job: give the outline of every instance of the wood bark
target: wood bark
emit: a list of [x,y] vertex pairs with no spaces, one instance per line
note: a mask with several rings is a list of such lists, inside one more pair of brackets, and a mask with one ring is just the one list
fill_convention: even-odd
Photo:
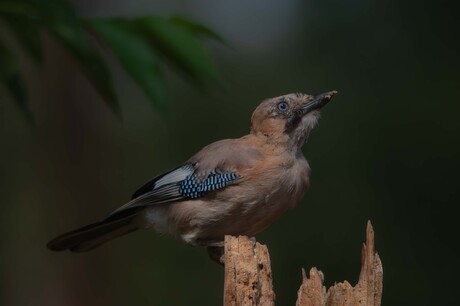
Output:
[[[225,236],[225,251],[224,255],[225,265],[224,296],[224,305],[238,306],[243,305],[266,305],[271,306],[275,305],[275,295],[272,284],[272,273],[269,254],[266,246],[258,243],[254,240],[244,236],[235,237],[231,236]],[[367,222],[366,241],[363,245],[361,259],[362,264],[358,283],[354,287],[347,281],[337,283],[328,289],[323,285],[324,279],[323,273],[314,267],[310,270],[309,279],[306,274],[302,268],[303,281],[298,291],[296,306],[303,306],[380,306],[381,302],[383,286],[383,268],[379,257],[374,248],[374,233],[371,223]]]
[[224,305],[238,306],[241,305],[262,305],[273,306],[275,299],[272,283],[272,274],[269,255],[267,247],[259,243],[254,240],[244,236],[235,237],[231,236],[225,236],[225,251],[224,255],[225,261],[224,296]]

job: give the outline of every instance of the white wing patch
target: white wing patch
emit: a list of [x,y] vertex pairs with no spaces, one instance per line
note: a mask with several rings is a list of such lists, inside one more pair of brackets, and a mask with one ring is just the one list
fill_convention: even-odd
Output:
[[175,183],[183,181],[186,177],[194,172],[194,170],[193,166],[187,164],[171,172],[164,176],[156,182],[155,181],[155,185],[154,189],[158,188],[164,185],[170,184],[171,183]]

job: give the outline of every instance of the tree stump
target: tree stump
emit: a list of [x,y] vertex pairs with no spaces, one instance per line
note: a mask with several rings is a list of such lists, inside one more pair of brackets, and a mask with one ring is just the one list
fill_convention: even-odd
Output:
[[232,236],[225,236],[225,251],[224,255],[225,261],[224,296],[224,305],[238,306],[241,305],[262,305],[273,306],[275,298],[272,283],[272,274],[269,255],[267,247],[245,236],[234,237]]
[[[242,236],[237,237],[225,236],[225,254],[224,305],[238,306],[243,305],[264,305],[272,306],[276,303],[272,283],[272,274],[269,255],[267,247],[256,242],[248,237]],[[313,267],[309,272],[310,279],[306,275],[305,270],[302,269],[303,281],[298,291],[296,306],[352,306],[356,305],[363,306],[381,306],[383,283],[383,270],[381,261],[374,249],[374,232],[370,220],[367,225],[366,238],[366,243],[363,244],[361,261],[362,261],[361,271],[358,283],[353,288],[347,280],[334,285],[327,290],[323,284],[324,276],[322,272]]]

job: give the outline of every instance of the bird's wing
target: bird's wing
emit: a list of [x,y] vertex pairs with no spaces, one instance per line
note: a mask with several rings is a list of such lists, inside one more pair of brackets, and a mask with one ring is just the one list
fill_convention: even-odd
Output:
[[110,216],[117,215],[127,210],[131,210],[135,208],[157,204],[172,202],[185,199],[194,199],[202,197],[207,193],[220,189],[237,182],[240,177],[238,173],[226,171],[218,168],[212,170],[205,173],[197,171],[196,164],[188,163],[184,165],[152,179],[139,188],[132,196],[132,200],[114,211]]
[[195,199],[200,198],[211,192],[221,189],[245,179],[244,174],[247,169],[252,167],[262,158],[262,154],[250,142],[251,139],[243,137],[239,139],[228,139],[215,142],[202,149],[188,160],[185,164],[166,173],[156,177],[147,182],[134,193],[131,201],[122,206],[113,212],[109,217],[123,215],[129,213],[142,207],[188,199]]
[[[163,190],[168,186],[172,184],[180,182],[184,180],[187,176],[191,175],[195,172],[195,168],[191,164],[186,164],[182,166],[174,169],[156,177],[155,177],[148,181],[142,186],[132,195],[132,199],[135,199],[145,194],[150,192]],[[160,195],[164,196],[168,195],[168,192],[164,192]]]

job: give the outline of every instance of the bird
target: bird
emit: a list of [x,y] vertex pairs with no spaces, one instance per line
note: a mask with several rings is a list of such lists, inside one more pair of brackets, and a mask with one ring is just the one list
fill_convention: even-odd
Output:
[[317,124],[321,108],[326,105],[338,91],[330,91],[315,95],[294,93],[267,99],[260,103],[252,113],[250,133],[239,138],[216,141],[206,146],[178,167],[155,177],[144,184],[134,193],[130,201],[115,210],[102,220],[63,234],[51,240],[47,245],[51,251],[87,252],[108,241],[140,229],[152,229],[160,233],[166,233],[179,238],[189,245],[207,247],[210,257],[222,264],[224,240],[225,235],[244,235],[252,237],[266,229],[283,214],[296,206],[310,187],[310,167],[301,150],[311,131]]

